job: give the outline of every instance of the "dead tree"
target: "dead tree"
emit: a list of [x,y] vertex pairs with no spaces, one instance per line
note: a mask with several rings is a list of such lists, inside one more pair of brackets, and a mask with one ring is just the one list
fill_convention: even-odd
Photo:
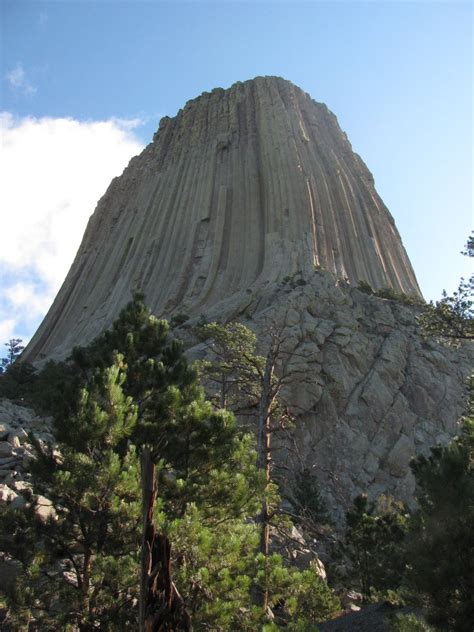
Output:
[[[294,377],[289,367],[291,358],[299,355],[298,351],[287,349],[287,337],[284,331],[284,326],[271,321],[262,333],[263,344],[259,345],[267,350],[263,357],[256,354],[257,340],[255,334],[240,323],[231,323],[224,325],[213,323],[206,325],[200,333],[214,360],[202,364],[203,369],[210,381],[217,385],[219,392],[219,405],[230,405],[231,410],[240,417],[253,417],[256,421],[257,449],[257,468],[265,472],[265,479],[268,486],[272,482],[273,450],[272,440],[275,434],[286,429],[291,418],[282,396],[282,388]],[[275,512],[269,505],[269,501],[265,497],[260,511],[255,520],[260,527],[260,540],[258,552],[265,557],[265,578],[263,586],[255,585],[252,591],[253,602],[267,612],[269,604],[267,573],[270,541],[270,528]],[[300,382],[306,378],[299,377]]]
[[192,624],[183,599],[172,580],[171,561],[171,545],[169,539],[163,534],[157,533],[153,520],[153,514],[157,496],[157,490],[153,454],[150,448],[144,447],[141,453],[141,475],[143,519],[139,616],[139,632],[192,632]]

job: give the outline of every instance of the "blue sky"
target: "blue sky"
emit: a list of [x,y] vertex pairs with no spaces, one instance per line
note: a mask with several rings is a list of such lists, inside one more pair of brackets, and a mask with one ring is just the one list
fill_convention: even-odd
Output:
[[472,225],[472,50],[473,8],[472,2],[327,2],[269,1],[265,2],[95,1],[32,2],[1,0],[1,93],[3,165],[8,177],[0,217],[3,247],[0,251],[0,335],[5,340],[14,335],[26,339],[33,333],[72,261],[87,220],[112,176],[119,174],[133,154],[150,141],[162,115],[174,115],[187,100],[213,88],[260,75],[281,75],[297,84],[317,100],[327,104],[374,175],[377,189],[393,214],[426,299],[438,298],[443,288],[454,290],[461,274],[468,275],[468,261],[459,254]]

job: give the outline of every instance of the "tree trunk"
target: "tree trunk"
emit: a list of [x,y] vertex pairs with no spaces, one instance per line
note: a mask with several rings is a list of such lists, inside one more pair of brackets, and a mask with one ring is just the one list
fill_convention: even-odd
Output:
[[267,457],[267,440],[266,435],[269,434],[270,426],[269,426],[271,406],[273,399],[271,390],[271,386],[274,368],[274,355],[272,347],[267,355],[265,368],[262,380],[262,387],[260,397],[257,436],[257,467],[260,469],[266,469]]
[[[257,468],[264,470],[267,486],[271,480],[271,406],[273,401],[272,382],[275,361],[273,344],[267,355],[265,368],[262,380],[262,387],[260,399],[259,410],[257,444]],[[269,604],[268,585],[269,534],[270,530],[268,504],[265,498],[260,513],[256,520],[261,526],[259,550],[265,557],[265,573],[264,586],[255,586],[253,590],[252,601],[266,612]]]
[[151,569],[151,551],[153,543],[153,537],[150,538],[153,528],[153,513],[156,497],[155,474],[155,468],[152,457],[150,448],[143,448],[141,455],[141,477],[142,499],[142,535],[141,558],[140,598],[139,605],[139,632],[145,632],[145,620],[147,604],[148,584],[148,579]]
[[80,614],[81,621],[79,623],[79,630],[82,632],[90,629],[90,623],[89,619],[90,611],[90,571],[92,555],[90,549],[85,549],[82,567],[82,576],[79,585],[82,594],[81,607],[82,612]]
[[157,494],[155,478],[155,468],[150,448],[143,448],[141,455],[141,475],[143,514],[143,522],[139,616],[139,632],[192,632],[191,620],[186,610],[184,601],[171,578],[171,544],[165,535],[156,533],[153,521],[153,512]]
[[222,409],[226,409],[227,405],[227,386],[225,376],[223,375],[221,379],[221,383],[220,404],[220,408]]

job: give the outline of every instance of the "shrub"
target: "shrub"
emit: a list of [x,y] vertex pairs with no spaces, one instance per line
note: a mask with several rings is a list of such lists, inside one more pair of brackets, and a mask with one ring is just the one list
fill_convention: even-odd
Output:
[[369,295],[374,294],[374,291],[372,287],[368,282],[364,280],[360,280],[357,287],[359,290]]
[[410,614],[397,614],[392,621],[390,627],[390,632],[429,632],[433,629],[428,626],[425,622],[412,613]]

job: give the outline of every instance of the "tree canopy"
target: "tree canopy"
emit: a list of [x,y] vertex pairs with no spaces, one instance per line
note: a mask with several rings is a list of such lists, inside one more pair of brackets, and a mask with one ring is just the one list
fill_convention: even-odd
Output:
[[[457,291],[450,295],[444,290],[441,300],[435,302],[431,301],[425,308],[419,318],[419,322],[425,335],[433,335],[456,340],[474,340],[474,273],[467,281],[461,278]],[[474,235],[470,235],[462,253],[470,258],[474,257]]]
[[[187,362],[180,342],[174,339],[167,323],[152,316],[139,295],[125,308],[111,328],[86,347],[75,349],[67,363],[49,363],[30,383],[31,390],[39,397],[38,385],[43,384],[41,407],[53,411],[56,445],[50,448],[35,439],[35,460],[31,468],[33,489],[27,508],[10,508],[1,514],[1,549],[22,566],[16,588],[8,595],[12,625],[41,629],[76,627],[83,631],[137,628],[141,537],[140,450],[151,450],[155,464],[156,497],[152,519],[156,529],[170,544],[174,581],[196,630],[255,630],[265,622],[267,613],[251,602],[254,585],[271,586],[270,608],[280,607],[279,624],[295,631],[335,613],[338,601],[312,568],[302,573],[288,566],[276,553],[264,560],[257,552],[260,531],[254,520],[266,495],[267,481],[256,466],[255,438],[238,428],[232,413],[215,407],[205,397],[194,368]],[[38,503],[43,497],[50,500],[48,515],[39,520]]]

